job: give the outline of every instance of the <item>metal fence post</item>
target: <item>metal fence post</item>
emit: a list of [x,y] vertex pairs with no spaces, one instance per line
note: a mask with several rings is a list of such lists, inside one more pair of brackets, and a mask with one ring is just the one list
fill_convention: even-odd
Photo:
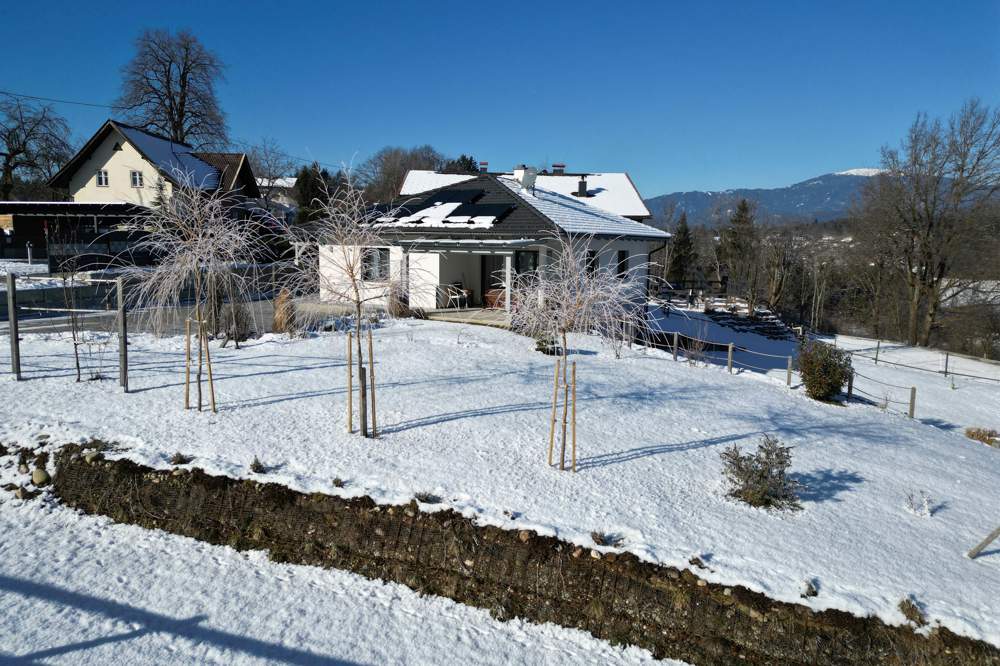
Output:
[[677,361],[678,354],[678,350],[679,334],[675,331],[673,335],[673,361]]
[[11,352],[11,371],[15,376],[16,381],[22,379],[20,362],[19,345],[19,331],[17,315],[16,280],[16,275],[12,272],[7,274],[8,332],[10,336]]
[[910,393],[909,410],[908,415],[910,419],[914,418],[915,411],[916,391],[916,387],[911,385]]
[[946,352],[945,357],[944,375],[947,377],[949,368],[950,353]]
[[119,378],[120,384],[126,393],[128,392],[128,358],[127,341],[128,337],[127,328],[127,314],[125,302],[123,278],[119,277],[116,281],[117,301],[118,308],[119,360]]
[[879,353],[880,349],[880,340],[877,340],[877,343],[874,362],[876,366],[878,362]]
[[728,370],[731,375],[733,368],[733,361],[734,343],[730,342],[728,346]]
[[787,361],[786,386],[791,387],[792,383],[792,376],[793,360],[792,356],[788,356]]

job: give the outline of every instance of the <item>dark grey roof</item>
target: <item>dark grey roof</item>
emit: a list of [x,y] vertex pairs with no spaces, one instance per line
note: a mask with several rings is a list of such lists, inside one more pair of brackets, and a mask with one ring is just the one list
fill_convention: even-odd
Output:
[[416,224],[402,228],[394,226],[386,232],[401,238],[437,236],[460,239],[465,238],[517,239],[524,238],[541,238],[558,232],[558,227],[496,180],[494,175],[481,175],[472,179],[413,196],[401,198],[384,207],[385,210],[395,210],[393,217],[397,218],[417,213],[440,202],[453,202],[461,205],[451,214],[457,216],[477,216],[496,217],[495,221],[487,228],[477,226],[473,228],[461,222],[435,226]]

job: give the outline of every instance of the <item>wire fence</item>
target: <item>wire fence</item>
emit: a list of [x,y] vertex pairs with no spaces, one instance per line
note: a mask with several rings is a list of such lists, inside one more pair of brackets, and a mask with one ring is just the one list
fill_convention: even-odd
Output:
[[[891,361],[881,358],[858,352],[851,352],[851,356],[856,356],[874,361],[877,364],[883,364],[937,374],[942,374],[945,376],[952,376],[996,382],[1000,382],[1000,378],[952,371],[948,369],[947,362],[945,369],[939,370]],[[945,358],[950,358],[950,353],[945,353]]]

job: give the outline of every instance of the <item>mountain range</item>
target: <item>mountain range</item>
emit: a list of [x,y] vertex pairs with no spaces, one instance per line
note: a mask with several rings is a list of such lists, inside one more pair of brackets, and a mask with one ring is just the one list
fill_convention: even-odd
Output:
[[869,168],[861,168],[821,175],[786,187],[767,189],[735,189],[720,191],[693,191],[669,193],[644,200],[656,222],[663,223],[665,211],[673,207],[676,216],[685,211],[690,225],[707,225],[728,217],[738,201],[744,198],[757,203],[757,216],[759,220],[780,224],[830,220],[845,217],[853,204],[859,200],[863,186],[880,170]]

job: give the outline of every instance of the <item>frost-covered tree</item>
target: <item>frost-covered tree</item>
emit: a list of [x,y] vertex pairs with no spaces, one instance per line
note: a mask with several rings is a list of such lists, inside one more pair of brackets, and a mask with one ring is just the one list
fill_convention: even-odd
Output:
[[[308,223],[294,225],[287,228],[289,244],[295,249],[294,255],[283,261],[282,274],[289,293],[302,298],[318,298],[325,302],[343,305],[352,313],[355,325],[355,359],[359,378],[366,361],[361,335],[367,324],[366,311],[377,308],[391,315],[398,311],[405,297],[407,286],[404,267],[398,262],[394,267],[390,261],[390,241],[385,237],[380,218],[393,215],[383,207],[376,207],[369,203],[362,188],[357,185],[349,169],[339,173],[333,187],[323,179],[318,186],[320,194],[309,203],[315,212]],[[316,322],[309,320],[309,312],[320,312],[317,308],[296,309],[297,326],[307,326]]]
[[[245,324],[235,318],[242,315],[234,305],[249,302],[256,291],[257,283],[253,268],[269,251],[268,239],[275,233],[275,221],[246,214],[238,198],[219,190],[204,190],[187,174],[177,172],[171,196],[148,212],[126,222],[123,229],[131,238],[130,256],[152,258],[153,266],[129,265],[125,271],[131,308],[146,319],[154,332],[163,333],[175,324],[178,314],[189,323],[198,340],[196,384],[199,410],[202,406],[201,384],[202,369],[207,365],[211,391],[214,398],[207,338],[210,329],[206,326],[210,310],[226,300],[234,329]],[[188,382],[185,386],[185,406],[188,406]]]
[[[592,254],[593,237],[557,235],[553,240],[555,251],[546,265],[514,277],[511,289],[511,330],[542,340],[555,339],[561,342],[561,354],[564,358],[569,354],[568,333],[573,332],[596,334],[619,355],[624,343],[647,328],[644,280],[649,265],[635,265],[623,270],[620,266],[607,264],[601,267]],[[560,468],[565,467],[566,431],[566,414],[569,398],[567,373],[569,361],[561,363],[563,414],[563,429]],[[553,394],[553,420],[549,458],[551,463],[555,418],[560,392],[557,387]]]

